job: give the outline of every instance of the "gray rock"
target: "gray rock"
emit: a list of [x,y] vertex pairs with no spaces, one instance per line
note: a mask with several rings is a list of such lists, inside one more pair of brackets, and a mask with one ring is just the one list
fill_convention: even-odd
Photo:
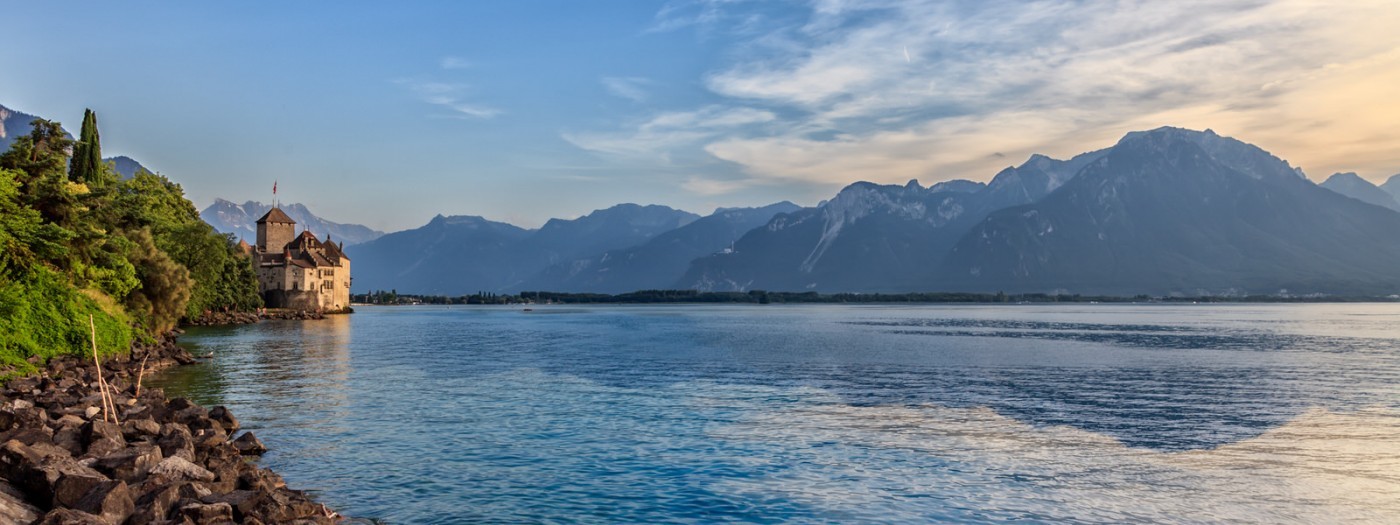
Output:
[[164,458],[156,467],[150,468],[150,474],[159,475],[171,480],[194,481],[202,481],[207,482],[215,480],[215,475],[206,469],[177,456]]

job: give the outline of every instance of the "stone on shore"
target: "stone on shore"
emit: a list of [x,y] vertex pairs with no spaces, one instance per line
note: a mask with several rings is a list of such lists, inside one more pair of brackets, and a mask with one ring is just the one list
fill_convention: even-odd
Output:
[[235,448],[243,455],[255,455],[259,456],[267,452],[267,447],[250,431],[242,434],[232,442]]
[[168,479],[180,481],[213,481],[216,477],[211,471],[178,456],[173,456],[164,459],[148,472],[153,475],[158,475]]
[[156,341],[136,344],[129,355],[108,357],[102,364],[102,376],[110,388],[114,411],[103,412],[96,365],[75,356],[57,356],[37,375],[9,380],[0,391],[0,523],[77,524],[105,524],[124,523],[131,525],[229,523],[270,524],[280,523],[333,524],[332,514],[300,492],[288,489],[282,478],[270,470],[258,468],[244,457],[264,453],[267,448],[249,432],[239,434],[240,422],[225,406],[207,410],[187,399],[167,400],[161,390],[147,387],[137,396],[135,384],[144,362],[146,372],[196,360],[167,337]]
[[26,502],[23,493],[13,486],[6,482],[0,481],[0,523],[10,523],[25,524],[33,522],[41,516],[41,512],[39,508]]

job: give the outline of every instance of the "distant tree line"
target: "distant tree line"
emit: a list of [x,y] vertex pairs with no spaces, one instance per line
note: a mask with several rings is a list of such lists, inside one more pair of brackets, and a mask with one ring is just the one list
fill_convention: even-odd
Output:
[[703,292],[695,290],[646,290],[620,294],[576,293],[529,291],[513,295],[484,292],[460,296],[400,294],[395,290],[352,295],[352,301],[364,304],[395,305],[427,304],[440,305],[463,304],[627,304],[694,303],[787,304],[964,303],[1001,304],[1020,303],[1141,303],[1145,302],[1200,303],[1261,302],[1267,303],[1356,302],[1397,301],[1399,297],[1289,296],[1275,295],[1227,296],[1114,296],[1032,293],[1026,294],[940,292],[894,293],[843,293],[823,294],[816,292],[777,292],[758,290],[743,292]]

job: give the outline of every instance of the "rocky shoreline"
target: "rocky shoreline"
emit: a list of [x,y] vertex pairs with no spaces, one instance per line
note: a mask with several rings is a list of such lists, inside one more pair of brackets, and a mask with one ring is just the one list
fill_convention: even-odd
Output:
[[198,318],[189,320],[184,324],[191,326],[211,326],[253,324],[263,320],[317,320],[324,319],[328,314],[316,311],[294,310],[269,310],[261,313],[243,312],[206,312]]
[[38,374],[10,380],[0,392],[0,523],[141,525],[158,524],[334,524],[339,516],[300,492],[288,488],[280,476],[247,460],[267,450],[250,431],[239,433],[239,422],[225,407],[203,408],[184,398],[167,399],[161,390],[148,387],[137,390],[138,378],[165,367],[198,362],[176,343],[172,333],[153,344],[135,346],[129,354],[104,361],[101,367],[115,413],[105,415],[96,365],[73,355],[53,358]]

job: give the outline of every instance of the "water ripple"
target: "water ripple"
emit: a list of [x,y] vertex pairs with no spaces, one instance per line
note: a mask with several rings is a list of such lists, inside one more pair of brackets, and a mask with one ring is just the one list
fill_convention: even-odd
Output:
[[262,461],[342,511],[391,523],[715,523],[897,523],[957,521],[1120,522],[1383,522],[1400,513],[1400,309],[1393,305],[1171,306],[1106,305],[1063,307],[644,307],[540,308],[529,314],[502,308],[374,308],[322,322],[272,323],[229,329],[192,330],[184,342],[216,356],[210,364],[173,370],[155,381],[168,392],[230,407],[273,449]]

